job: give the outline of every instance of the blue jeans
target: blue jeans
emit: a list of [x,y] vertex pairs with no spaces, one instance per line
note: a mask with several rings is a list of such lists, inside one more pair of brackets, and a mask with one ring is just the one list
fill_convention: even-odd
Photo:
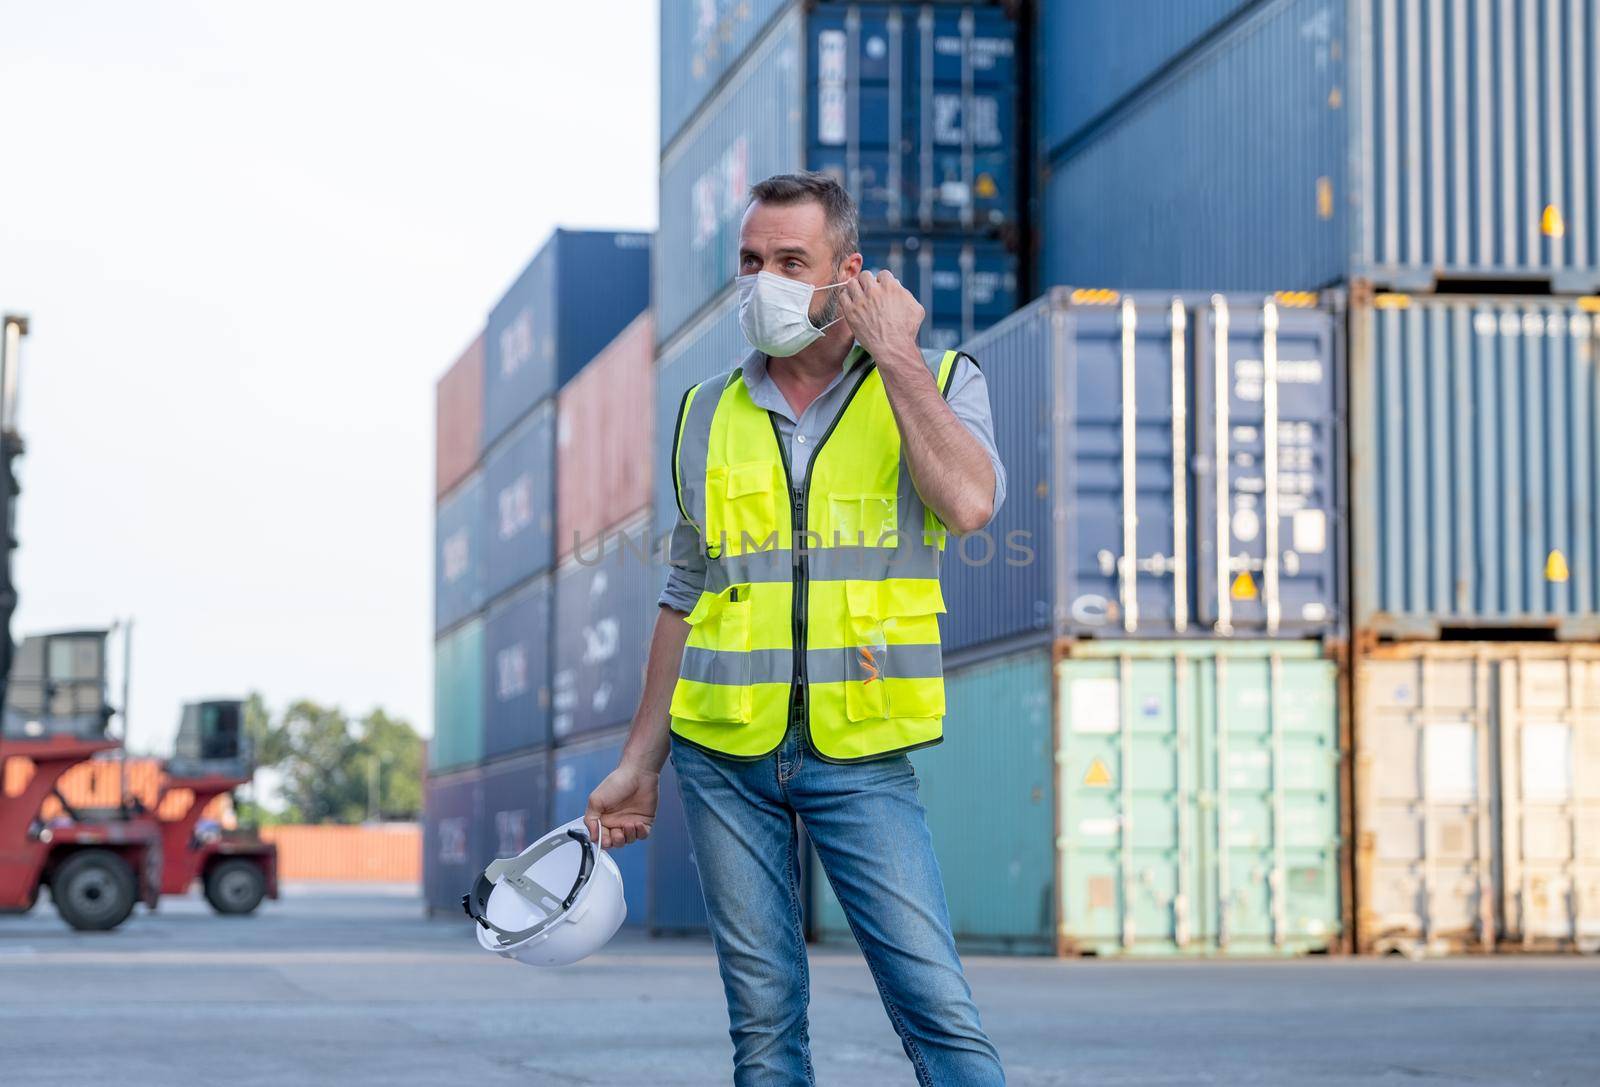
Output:
[[999,1056],[983,1030],[954,944],[943,885],[917,789],[916,773],[905,754],[845,766],[824,762],[811,752],[799,727],[793,724],[777,752],[758,761],[736,761],[707,754],[674,737],[671,748],[728,1005],[736,1087],[814,1084],[808,1037],[809,973],[801,922],[797,813],[810,837],[870,968],[884,1006],[922,1085],[987,1087],[1005,1083]]

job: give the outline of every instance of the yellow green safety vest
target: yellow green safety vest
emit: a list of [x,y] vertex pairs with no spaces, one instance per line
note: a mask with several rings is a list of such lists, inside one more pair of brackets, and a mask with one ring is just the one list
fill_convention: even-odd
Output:
[[[740,368],[689,389],[680,408],[672,460],[679,511],[699,529],[706,563],[706,585],[687,621],[691,628],[670,708],[672,733],[689,743],[727,757],[757,759],[776,750],[785,736],[795,695],[800,695],[810,746],[826,762],[857,762],[939,742],[945,706],[938,615],[945,610],[938,575],[946,529],[916,495],[880,372],[858,346],[847,363],[845,404],[814,450],[804,479],[794,479],[772,414],[754,403]],[[946,394],[958,352],[924,352],[941,392]]]

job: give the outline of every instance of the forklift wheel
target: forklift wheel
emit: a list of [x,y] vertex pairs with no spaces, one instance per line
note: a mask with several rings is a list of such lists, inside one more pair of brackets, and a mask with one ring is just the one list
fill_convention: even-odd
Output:
[[243,915],[251,913],[259,906],[265,895],[265,879],[258,865],[248,860],[238,858],[223,861],[213,867],[206,876],[204,892],[207,900],[216,912],[227,915]]
[[122,857],[110,851],[90,849],[74,853],[63,862],[53,875],[51,882],[52,896],[59,914],[72,928],[82,931],[101,931],[117,928],[132,912],[137,896],[137,882],[133,869]]

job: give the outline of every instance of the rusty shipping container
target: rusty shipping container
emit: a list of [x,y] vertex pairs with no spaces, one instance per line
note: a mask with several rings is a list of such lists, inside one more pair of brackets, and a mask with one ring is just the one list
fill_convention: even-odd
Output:
[[653,323],[648,311],[635,319],[562,390],[558,399],[556,433],[556,550],[560,559],[570,555],[579,542],[592,541],[650,503],[654,433]]
[[410,822],[367,825],[281,825],[261,827],[261,839],[278,845],[278,877],[284,881],[370,882],[420,884],[422,877],[422,831],[419,823]]
[[442,497],[473,470],[477,463],[481,444],[483,396],[484,339],[482,332],[436,383],[436,454],[435,487],[436,497]]
[[1358,657],[1355,668],[1356,929],[1358,951],[1418,954],[1468,950],[1557,949],[1600,950],[1600,646],[1499,642],[1386,644]]
[[1482,628],[1518,628],[1575,641],[1600,639],[1600,393],[1594,370],[1600,353],[1600,298],[1472,295],[1418,296],[1352,291],[1349,334],[1355,626],[1358,633],[1377,638],[1498,637]]

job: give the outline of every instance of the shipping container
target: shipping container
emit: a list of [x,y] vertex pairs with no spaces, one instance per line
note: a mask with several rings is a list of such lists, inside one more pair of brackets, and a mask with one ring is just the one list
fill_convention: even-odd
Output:
[[[1471,6],[1439,0],[1272,0],[1258,4],[1076,141],[1050,157],[1043,174],[1040,276],[1044,283],[1081,282],[1125,289],[1158,286],[1238,290],[1314,288],[1360,277],[1401,290],[1422,290],[1480,280],[1525,280],[1527,289],[1561,293],[1600,290],[1600,98],[1600,13],[1594,0],[1484,0]],[[1075,83],[1095,80],[1092,68],[1078,71]]]
[[557,556],[564,559],[581,542],[592,541],[651,502],[655,407],[653,359],[654,349],[653,326],[649,314],[641,314],[562,389],[558,399],[556,441]]
[[690,839],[676,771],[670,757],[661,772],[657,813],[649,838],[650,846],[647,923],[651,934],[700,934],[708,931],[705,903],[695,853]]
[[1062,952],[1106,955],[1231,954],[1291,954],[1334,949],[1341,939],[1338,667],[1309,642],[1167,641],[1078,643],[1057,666],[1058,946]]
[[548,745],[551,734],[550,643],[553,607],[551,578],[543,574],[491,606],[484,622],[484,757],[489,759]]
[[[1038,648],[952,670],[946,677],[947,712],[942,744],[911,755],[943,879],[953,932],[964,949],[1051,954],[1055,942],[1053,732],[1051,662],[1048,648]],[[850,941],[852,934],[812,847],[814,925],[818,938]]]
[[1253,5],[1257,0],[1123,0],[1113,4],[1045,1],[1036,5],[1034,50],[1036,142],[1042,156],[1062,146],[1139,89],[1204,41],[1229,19]]
[[[56,795],[47,796],[38,811],[40,818],[48,822],[64,814],[63,802],[78,811],[121,808],[125,800],[156,812],[161,819],[175,819],[187,812],[193,801],[192,791],[182,788],[162,794],[167,780],[164,760],[145,757],[112,757],[98,757],[72,766],[57,780]],[[36,771],[32,760],[21,755],[7,756],[0,752],[0,796],[18,796]],[[214,797],[199,816],[229,830],[238,826],[231,793]]]
[[556,229],[490,313],[485,334],[485,369],[482,443],[485,449],[573,376],[649,304],[650,235],[645,233]]
[[540,405],[487,453],[484,466],[483,561],[486,599],[492,599],[552,565],[554,559],[555,401],[549,400]]
[[1483,642],[1419,643],[1380,646],[1357,657],[1355,683],[1355,748],[1357,943],[1359,951],[1416,954],[1469,950],[1581,948],[1600,951],[1600,672],[1600,646]]
[[480,870],[476,866],[477,859],[483,855],[482,835],[483,831],[481,780],[476,769],[441,777],[428,777],[424,793],[423,876],[426,906],[429,913],[461,918],[461,897],[468,893]]
[[1600,639],[1600,387],[1594,372],[1600,353],[1600,298],[1413,296],[1357,292],[1351,309],[1352,485],[1356,504],[1353,559],[1356,631],[1373,638],[1435,638],[1494,627],[1571,640]]
[[918,340],[924,348],[946,350],[962,345],[1015,310],[1018,302],[1018,260],[1002,243],[971,238],[928,235],[862,236],[860,246],[865,271],[890,270],[924,306],[926,314]]
[[647,519],[642,515],[598,541],[578,549],[556,574],[552,668],[553,736],[557,743],[627,722],[636,710],[642,692],[645,661],[665,570],[651,547]]
[[430,770],[446,770],[477,763],[483,758],[484,728],[483,721],[484,627],[482,619],[475,617],[437,640],[435,646],[434,733],[428,749]]
[[441,498],[469,474],[477,465],[482,444],[484,338],[481,333],[436,384],[435,473],[435,494]]
[[[588,737],[581,743],[556,749],[553,754],[554,774],[552,825],[562,824],[585,815],[588,796],[617,766],[627,729],[607,735]],[[646,925],[649,857],[652,847],[649,839],[607,851],[623,876],[627,917],[623,924],[642,928]]]
[[1075,291],[1060,287],[966,345],[986,377],[1008,488],[1006,502],[987,531],[952,541],[943,560],[947,651],[1011,639],[1209,635],[1318,637],[1342,635],[1345,594],[1343,570],[1342,353],[1336,344],[1340,299],[1304,295],[1262,296]]
[[726,288],[737,271],[737,234],[751,184],[771,175],[807,168],[833,172],[858,200],[863,232],[955,229],[971,233],[1006,232],[1016,225],[1018,202],[1014,165],[1016,112],[1015,24],[998,8],[972,5],[823,4],[808,11],[798,5],[782,16],[664,153],[660,173],[660,248],[653,276],[658,342],[665,344]]
[[485,765],[482,771],[482,808],[484,825],[481,833],[482,852],[477,861],[480,869],[496,859],[515,856],[550,831],[553,825],[549,808],[551,763],[546,752],[537,752]]
[[661,0],[659,16],[660,40],[660,143],[664,149],[771,22],[793,0],[698,0],[690,4],[679,0]]
[[482,473],[475,472],[437,505],[435,527],[435,630],[442,631],[478,610],[484,602],[484,523],[483,510],[484,486]]
[[417,823],[382,823],[353,826],[325,824],[315,825],[275,824],[260,827],[260,838],[277,846],[277,874],[281,882],[356,882],[422,885],[424,860],[424,828]]

